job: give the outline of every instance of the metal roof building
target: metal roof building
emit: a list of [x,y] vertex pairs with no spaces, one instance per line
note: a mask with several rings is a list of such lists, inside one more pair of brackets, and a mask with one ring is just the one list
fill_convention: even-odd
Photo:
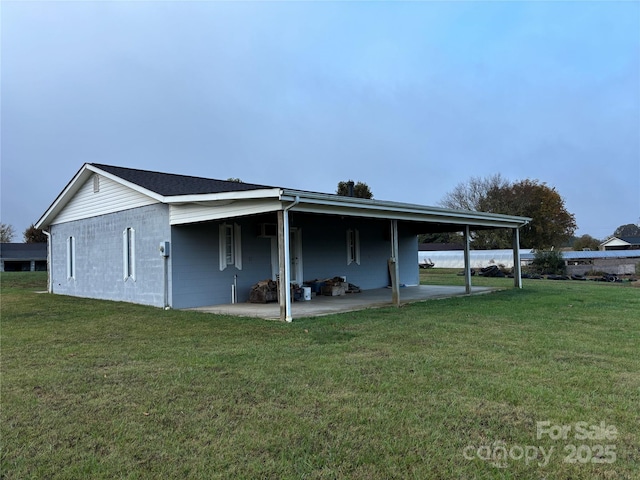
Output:
[[[640,263],[640,249],[633,250],[583,251],[561,251],[569,274],[584,274],[590,271],[600,271],[608,273],[621,275],[626,274],[634,274],[636,270],[636,264]],[[513,249],[503,250],[471,250],[470,255],[471,268],[479,269],[493,265],[502,266],[509,268],[513,268]],[[464,268],[464,256],[462,251],[456,250],[448,251],[422,251],[418,252],[420,264],[432,264],[436,268]],[[521,263],[529,263],[535,258],[535,252],[530,249],[521,249],[520,253]]]
[[0,271],[46,271],[47,267],[47,243],[0,243]]
[[[499,249],[495,250],[470,250],[470,267],[476,269],[482,268],[493,265],[502,266],[509,268],[514,267],[513,253],[513,249]],[[464,252],[461,250],[451,250],[447,251],[418,251],[419,264],[432,264],[436,268],[464,268]],[[524,260],[525,255],[531,255],[531,260],[533,257],[530,249],[520,249],[521,260]]]

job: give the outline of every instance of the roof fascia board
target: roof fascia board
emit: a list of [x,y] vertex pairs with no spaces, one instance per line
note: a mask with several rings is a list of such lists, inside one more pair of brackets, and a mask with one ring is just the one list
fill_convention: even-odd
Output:
[[293,201],[297,196],[301,201],[292,209],[296,211],[305,211],[321,213],[332,213],[406,220],[442,222],[462,225],[467,224],[479,226],[513,228],[522,226],[528,223],[532,219],[527,217],[468,211],[462,211],[395,202],[381,201],[348,197],[338,198],[334,195],[321,194],[291,190],[283,190],[281,201]]
[[85,163],[78,171],[56,198],[35,224],[34,226],[39,229],[48,226],[49,222],[55,217],[68,201],[80,188],[90,176],[87,172],[87,168],[89,164]]
[[329,210],[326,206],[305,204],[301,203],[291,210],[308,213],[331,214],[383,219],[390,219],[419,222],[437,223],[462,226],[467,225],[471,227],[506,228],[519,228],[526,222],[518,221],[516,222],[497,219],[484,219],[459,216],[432,215],[425,213],[406,212],[387,210],[371,210],[348,208],[349,207],[341,208],[334,207]]
[[281,188],[272,188],[270,189],[261,189],[242,191],[227,192],[204,194],[182,195],[169,196],[163,197],[163,202],[171,204],[177,204],[196,203],[211,202],[228,201],[250,199],[279,198]]
[[209,204],[203,205],[199,203],[177,204],[170,204],[170,225],[181,225],[209,221],[241,217],[265,213],[274,212],[282,209],[282,204],[277,198],[267,199],[256,201],[241,201],[225,203],[222,205],[213,205]]

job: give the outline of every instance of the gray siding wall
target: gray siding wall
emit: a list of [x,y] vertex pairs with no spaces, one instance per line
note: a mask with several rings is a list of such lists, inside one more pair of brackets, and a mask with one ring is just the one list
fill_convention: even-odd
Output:
[[414,231],[408,231],[400,225],[399,228],[399,261],[400,283],[410,286],[419,285],[420,281],[418,258],[418,238]]
[[[219,268],[219,225],[224,222],[207,222],[172,227],[172,307],[179,308],[231,303],[232,286],[235,276],[238,302],[248,302],[250,287],[258,281],[271,278],[271,239],[258,237],[258,222],[276,223],[276,217],[270,218],[261,217],[259,222],[251,217],[232,220],[225,222],[240,224],[242,234],[242,271],[230,265],[221,272]],[[389,221],[383,221],[292,213],[290,218],[291,226],[302,229],[302,255],[304,280],[322,279],[335,276],[346,276],[348,281],[365,289],[382,288],[389,284],[387,260],[390,255]],[[399,229],[400,278],[401,284],[414,285],[419,283],[417,236]],[[360,240],[360,266],[354,263],[347,265],[346,229],[358,229]]]
[[[166,205],[156,204],[81,220],[52,225],[51,230],[51,285],[54,293],[85,297],[132,302],[162,307],[164,303],[164,261],[159,252],[159,242],[170,240],[168,209]],[[124,280],[123,267],[123,231],[127,228],[133,228],[135,232],[135,260],[136,278]],[[67,279],[67,239],[72,235],[75,239],[76,274],[74,279]]]
[[[294,213],[291,216],[291,226],[302,228],[302,249],[305,280],[322,279],[335,276],[346,276],[348,282],[357,285],[363,289],[383,288],[389,285],[388,260],[391,254],[390,221],[365,219],[353,217],[321,216],[312,216]],[[409,285],[417,285],[419,281],[417,236],[399,229],[400,282]],[[346,233],[349,228],[359,230],[360,246],[360,264],[352,263],[347,266],[347,246]]]
[[173,308],[181,308],[232,303],[232,287],[235,275],[238,302],[248,302],[250,287],[258,281],[271,278],[270,249],[270,238],[258,238],[256,224],[251,218],[227,220],[228,224],[235,223],[241,226],[242,260],[242,270],[230,265],[221,272],[219,266],[219,225],[224,222],[208,222],[197,224],[176,226],[172,227]]
[[[164,303],[164,260],[158,249],[160,242],[171,241],[170,260],[167,264],[169,283],[169,304],[174,308],[181,308],[230,303],[234,281],[237,286],[237,298],[240,303],[248,301],[251,286],[258,281],[271,278],[271,239],[259,237],[257,221],[249,217],[226,222],[241,225],[242,251],[242,270],[230,265],[220,272],[219,260],[219,221],[169,227],[168,206],[158,204],[90,218],[53,225],[51,229],[52,254],[51,275],[53,293],[130,302],[163,307]],[[335,276],[346,276],[348,281],[365,289],[386,287],[389,283],[387,260],[390,254],[389,221],[292,213],[291,226],[302,230],[302,255],[305,280],[322,279]],[[400,282],[409,285],[419,284],[417,236],[399,229]],[[123,279],[123,250],[122,233],[128,226],[135,229],[136,280]],[[360,264],[347,264],[346,229],[358,229],[360,240]],[[67,238],[75,237],[76,274],[74,279],[67,279]],[[275,224],[275,215],[267,220]]]

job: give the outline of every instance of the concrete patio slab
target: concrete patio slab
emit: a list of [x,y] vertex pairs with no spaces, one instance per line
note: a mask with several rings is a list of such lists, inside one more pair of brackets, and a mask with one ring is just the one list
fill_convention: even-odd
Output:
[[[391,306],[392,300],[391,289],[382,289],[369,290],[338,296],[314,296],[310,301],[292,302],[292,318],[313,317],[367,309]],[[193,308],[188,310],[227,315],[276,319],[280,319],[280,308],[278,303],[259,304],[251,303],[237,303]],[[419,286],[405,287],[400,289],[401,304],[466,295],[464,286],[421,285]],[[500,289],[487,287],[472,287],[472,295],[489,293]]]

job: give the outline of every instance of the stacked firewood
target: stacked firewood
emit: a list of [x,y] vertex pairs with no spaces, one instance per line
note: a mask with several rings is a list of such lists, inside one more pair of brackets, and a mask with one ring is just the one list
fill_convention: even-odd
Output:
[[277,282],[269,279],[267,280],[260,281],[253,285],[251,289],[249,299],[250,303],[265,303],[278,301],[278,287]]

